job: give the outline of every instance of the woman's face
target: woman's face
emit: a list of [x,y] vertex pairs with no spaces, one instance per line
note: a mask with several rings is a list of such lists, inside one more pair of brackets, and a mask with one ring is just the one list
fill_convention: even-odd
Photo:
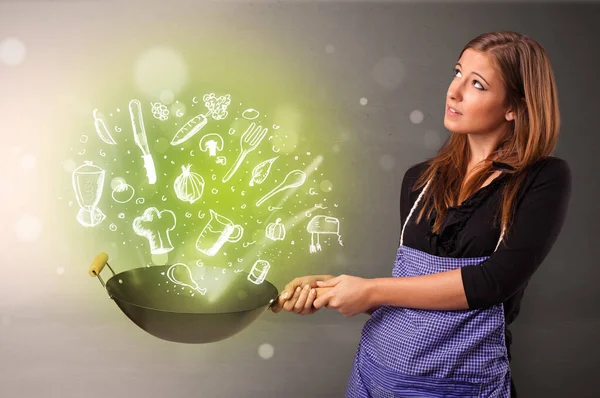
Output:
[[[446,106],[444,120],[444,125],[449,131],[459,134],[500,134],[505,131],[510,120],[514,118],[513,112],[509,112],[504,106],[505,88],[491,59],[485,54],[469,48],[464,51],[455,68],[453,79],[447,92]],[[449,108],[453,108],[461,114],[451,114]]]

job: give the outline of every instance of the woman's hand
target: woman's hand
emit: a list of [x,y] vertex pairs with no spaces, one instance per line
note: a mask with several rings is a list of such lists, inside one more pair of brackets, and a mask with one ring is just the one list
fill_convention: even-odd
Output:
[[341,275],[323,282],[316,282],[320,288],[325,288],[329,289],[313,301],[313,305],[317,310],[325,306],[329,309],[335,309],[345,316],[352,316],[369,310],[378,308],[371,303],[371,297],[370,290],[374,280],[345,275]]
[[277,313],[282,309],[288,312],[294,312],[301,315],[313,314],[317,310],[313,305],[314,300],[318,297],[318,292],[326,289],[318,289],[317,281],[326,281],[335,277],[332,275],[313,275],[296,278],[286,285],[284,289],[277,299],[270,308],[272,312]]

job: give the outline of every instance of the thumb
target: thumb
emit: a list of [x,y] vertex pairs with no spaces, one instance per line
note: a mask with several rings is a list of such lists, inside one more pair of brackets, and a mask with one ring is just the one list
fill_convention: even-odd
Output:
[[339,276],[337,277],[335,277],[326,281],[317,281],[317,285],[320,287],[332,287],[336,286],[339,282],[340,280]]

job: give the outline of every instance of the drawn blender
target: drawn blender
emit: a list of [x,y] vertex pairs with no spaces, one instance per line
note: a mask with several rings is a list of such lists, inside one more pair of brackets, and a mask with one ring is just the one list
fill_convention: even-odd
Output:
[[155,166],[149,150],[142,114],[142,109],[140,101],[136,99],[129,101],[129,108],[134,138],[135,142],[142,151],[143,154],[144,166],[150,184],[156,184],[156,175]]
[[223,176],[222,182],[227,182],[237,170],[247,155],[247,154],[256,149],[256,148],[265,137],[268,131],[268,127],[263,129],[261,125],[256,125],[253,121],[240,138],[240,147],[241,145],[240,153],[238,157],[224,177]]
[[294,170],[287,174],[283,181],[276,187],[257,202],[255,206],[259,206],[267,200],[276,194],[284,190],[301,186],[306,180],[306,173],[300,170]]

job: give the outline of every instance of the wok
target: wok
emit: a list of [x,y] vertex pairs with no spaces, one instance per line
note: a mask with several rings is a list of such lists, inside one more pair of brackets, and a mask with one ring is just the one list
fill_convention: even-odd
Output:
[[[164,340],[183,343],[206,343],[219,341],[238,333],[250,324],[269,307],[278,295],[277,288],[266,280],[259,284],[254,283],[248,279],[248,273],[207,266],[192,266],[178,269],[175,280],[181,283],[173,283],[169,276],[170,271],[172,277],[174,268],[170,265],[145,267],[128,270],[116,274],[108,263],[108,254],[100,253],[93,261],[88,271],[91,276],[98,278],[110,297],[128,318],[147,333]],[[105,284],[100,274],[106,264],[113,274]]]

